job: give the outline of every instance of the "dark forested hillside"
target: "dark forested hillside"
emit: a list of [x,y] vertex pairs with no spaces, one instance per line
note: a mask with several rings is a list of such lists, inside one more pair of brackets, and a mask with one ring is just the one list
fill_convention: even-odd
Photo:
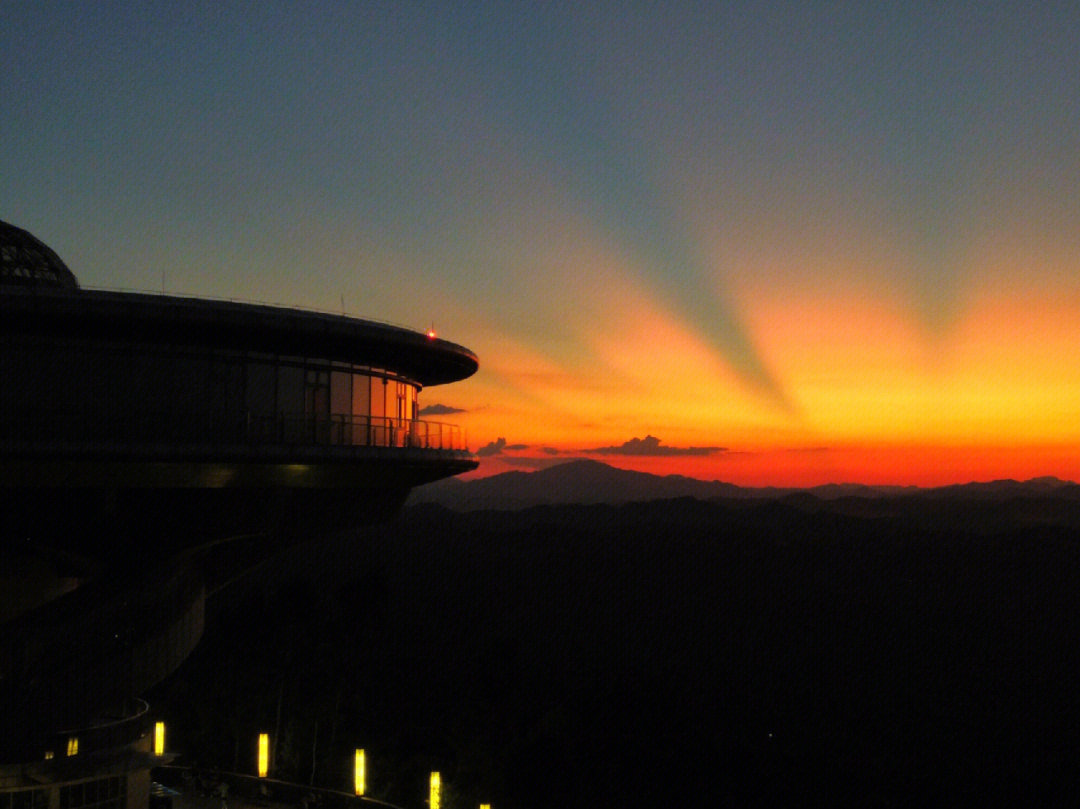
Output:
[[249,770],[258,730],[276,734],[276,766],[282,777],[346,788],[352,748],[367,748],[372,794],[409,806],[422,806],[427,770],[441,769],[452,806],[473,807],[482,800],[499,807],[655,805],[914,805],[930,799],[967,803],[984,796],[1061,802],[1080,789],[1080,538],[1072,504],[1048,496],[1041,501],[872,500],[704,501],[681,499],[621,505],[551,506],[512,512],[452,513],[434,505],[410,508],[396,521],[358,534],[315,540],[218,596],[202,646],[161,692],[177,747],[204,763]]

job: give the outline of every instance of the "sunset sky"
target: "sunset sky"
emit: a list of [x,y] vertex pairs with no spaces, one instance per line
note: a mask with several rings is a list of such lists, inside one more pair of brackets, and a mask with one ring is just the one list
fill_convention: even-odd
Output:
[[585,456],[632,468],[753,484],[799,485],[838,481],[929,484],[1046,475],[1080,480],[1080,3],[960,3],[456,3],[0,2],[0,218],[28,229],[58,251],[84,285],[240,298],[345,311],[437,333],[478,353],[481,371],[469,381],[421,393],[430,418],[464,424],[484,474]]

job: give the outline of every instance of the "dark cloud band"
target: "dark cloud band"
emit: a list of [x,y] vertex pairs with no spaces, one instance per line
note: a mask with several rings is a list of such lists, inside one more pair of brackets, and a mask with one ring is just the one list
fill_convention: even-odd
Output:
[[659,439],[648,434],[644,439],[632,438],[621,445],[596,448],[584,451],[594,454],[609,455],[642,456],[708,456],[727,451],[722,447],[684,447],[664,446]]

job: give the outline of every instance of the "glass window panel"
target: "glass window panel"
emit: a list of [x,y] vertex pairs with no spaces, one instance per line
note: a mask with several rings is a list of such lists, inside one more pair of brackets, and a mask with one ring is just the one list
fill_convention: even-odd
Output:
[[333,415],[352,415],[352,378],[351,374],[336,371],[331,374],[330,380],[331,396],[330,410]]
[[329,402],[328,387],[320,385],[316,385],[308,388],[306,392],[306,408],[305,413],[309,416],[325,420],[329,413]]
[[352,397],[352,414],[355,416],[367,416],[370,412],[370,377],[359,374],[353,374]]
[[217,413],[239,412],[241,406],[240,397],[240,367],[224,356],[214,355],[206,359],[206,399],[200,410],[212,410]]
[[276,372],[273,366],[265,363],[257,362],[249,362],[247,368],[245,407],[255,415],[269,415],[274,412]]
[[307,416],[325,420],[329,413],[330,398],[329,393],[329,372],[308,369],[305,378],[305,407],[304,411]]
[[386,414],[386,398],[388,385],[385,378],[373,378],[371,388],[371,414],[373,418],[383,418]]
[[173,359],[170,355],[157,354],[147,351],[134,353],[129,359],[126,377],[129,384],[137,394],[140,410],[147,414],[166,414],[174,409],[175,403],[171,394],[171,367]]
[[296,415],[304,413],[305,397],[304,372],[300,367],[282,365],[278,368],[278,376],[277,407],[279,413]]
[[203,358],[188,356],[175,358],[172,367],[173,371],[169,395],[176,409],[185,412],[202,412],[206,410],[207,392],[208,362]]
[[208,405],[211,410],[229,412],[239,412],[242,406],[241,397],[241,368],[236,357],[216,355],[209,362],[209,373],[208,377],[209,391]]

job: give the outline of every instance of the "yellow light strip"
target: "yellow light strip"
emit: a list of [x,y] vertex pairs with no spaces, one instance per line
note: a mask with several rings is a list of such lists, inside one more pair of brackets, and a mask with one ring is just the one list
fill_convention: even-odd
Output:
[[429,809],[440,809],[441,795],[441,778],[439,772],[432,772],[430,778],[430,786]]
[[366,770],[365,751],[362,749],[356,749],[355,754],[354,777],[354,782],[355,794],[358,796],[363,796],[366,789]]
[[268,734],[260,733],[258,739],[258,777],[264,778],[268,775],[269,753],[269,743]]

